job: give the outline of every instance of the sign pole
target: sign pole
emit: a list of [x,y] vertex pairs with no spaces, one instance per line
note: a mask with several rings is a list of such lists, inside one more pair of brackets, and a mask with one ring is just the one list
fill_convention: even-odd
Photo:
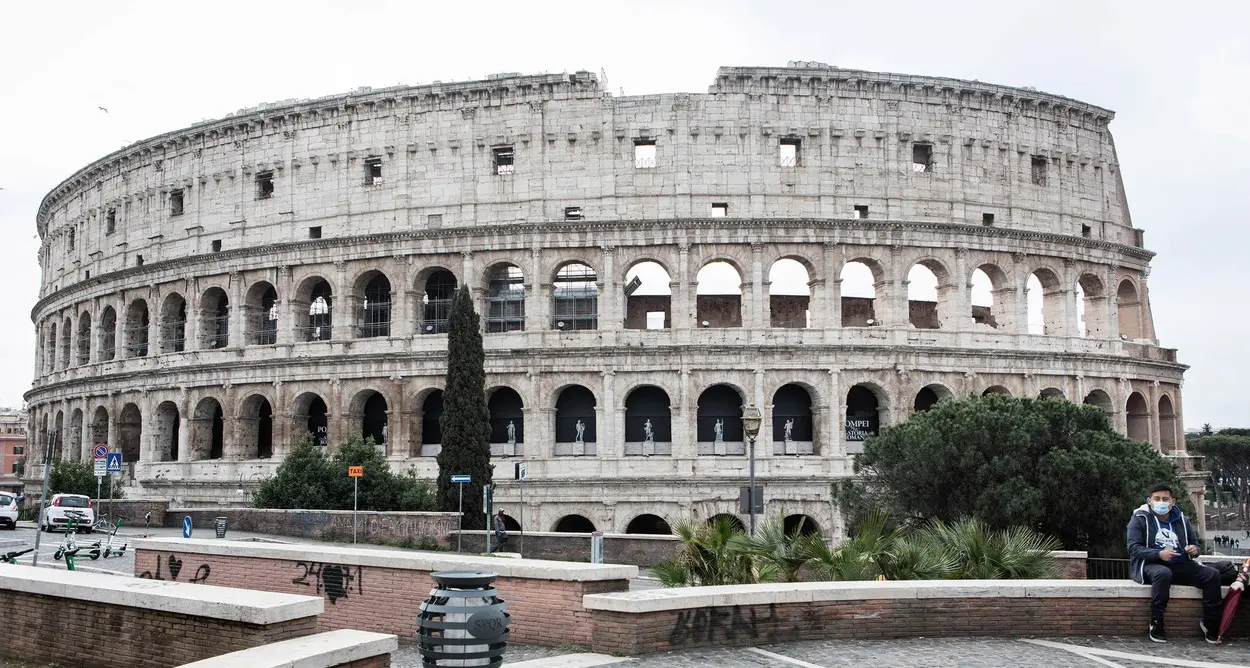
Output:
[[353,477],[354,484],[353,503],[353,545],[357,545],[357,526],[358,504],[358,485],[359,477]]
[[520,523],[519,552],[523,557],[524,551],[524,479],[522,478],[520,485],[520,502],[519,519]]
[[492,553],[491,528],[490,499],[490,494],[489,485],[483,485],[483,507],[486,520],[486,539],[485,543],[486,547],[486,552],[489,557]]
[[458,483],[459,493],[458,527],[457,538],[457,553],[460,554],[462,549],[463,514],[463,495],[464,483]]

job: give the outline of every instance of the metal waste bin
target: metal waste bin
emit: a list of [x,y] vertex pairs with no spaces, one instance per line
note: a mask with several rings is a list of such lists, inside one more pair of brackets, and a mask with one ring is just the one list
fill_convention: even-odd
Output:
[[214,525],[216,536],[216,538],[221,539],[225,538],[227,530],[227,518],[218,516],[214,520]]
[[509,634],[510,615],[506,611],[507,605],[492,585],[497,576],[492,573],[465,571],[444,571],[431,573],[436,584],[428,599],[422,603],[417,623],[419,650],[425,666],[469,666],[496,667],[502,665]]

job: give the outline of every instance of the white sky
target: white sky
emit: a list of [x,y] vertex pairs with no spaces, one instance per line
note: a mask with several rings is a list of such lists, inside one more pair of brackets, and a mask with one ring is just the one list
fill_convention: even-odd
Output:
[[1163,345],[1180,349],[1180,360],[1191,365],[1184,392],[1185,425],[1250,426],[1242,380],[1250,375],[1250,357],[1242,353],[1250,311],[1243,284],[1246,248],[1250,246],[1245,199],[1250,190],[1250,37],[1250,3],[1229,0],[1180,9],[1174,2],[1055,1],[1044,3],[972,2],[562,2],[356,3],[319,1],[298,2],[7,2],[0,23],[0,128],[0,222],[8,234],[0,252],[8,298],[18,310],[0,321],[0,405],[19,406],[33,374],[34,331],[28,315],[38,293],[34,213],[42,196],[74,171],[126,143],[264,102],[340,93],[356,88],[472,79],[496,72],[606,71],[612,93],[706,92],[719,65],[783,65],[790,60],[818,60],[843,67],[955,77],[1041,89],[1117,110],[1112,126],[1135,225],[1145,229],[1147,246],[1158,252],[1149,281],[1156,328]]

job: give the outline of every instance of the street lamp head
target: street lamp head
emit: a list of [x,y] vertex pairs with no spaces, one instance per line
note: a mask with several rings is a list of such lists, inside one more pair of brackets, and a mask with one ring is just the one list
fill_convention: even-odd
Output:
[[742,423],[744,431],[748,437],[753,440],[759,433],[762,421],[762,414],[760,410],[752,404],[742,408]]

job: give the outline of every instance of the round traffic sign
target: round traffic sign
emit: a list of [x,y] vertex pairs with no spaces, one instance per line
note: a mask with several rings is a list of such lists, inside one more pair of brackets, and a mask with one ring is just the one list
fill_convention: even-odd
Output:
[[97,444],[94,448],[94,457],[97,459],[106,459],[108,452],[108,446],[104,444]]

